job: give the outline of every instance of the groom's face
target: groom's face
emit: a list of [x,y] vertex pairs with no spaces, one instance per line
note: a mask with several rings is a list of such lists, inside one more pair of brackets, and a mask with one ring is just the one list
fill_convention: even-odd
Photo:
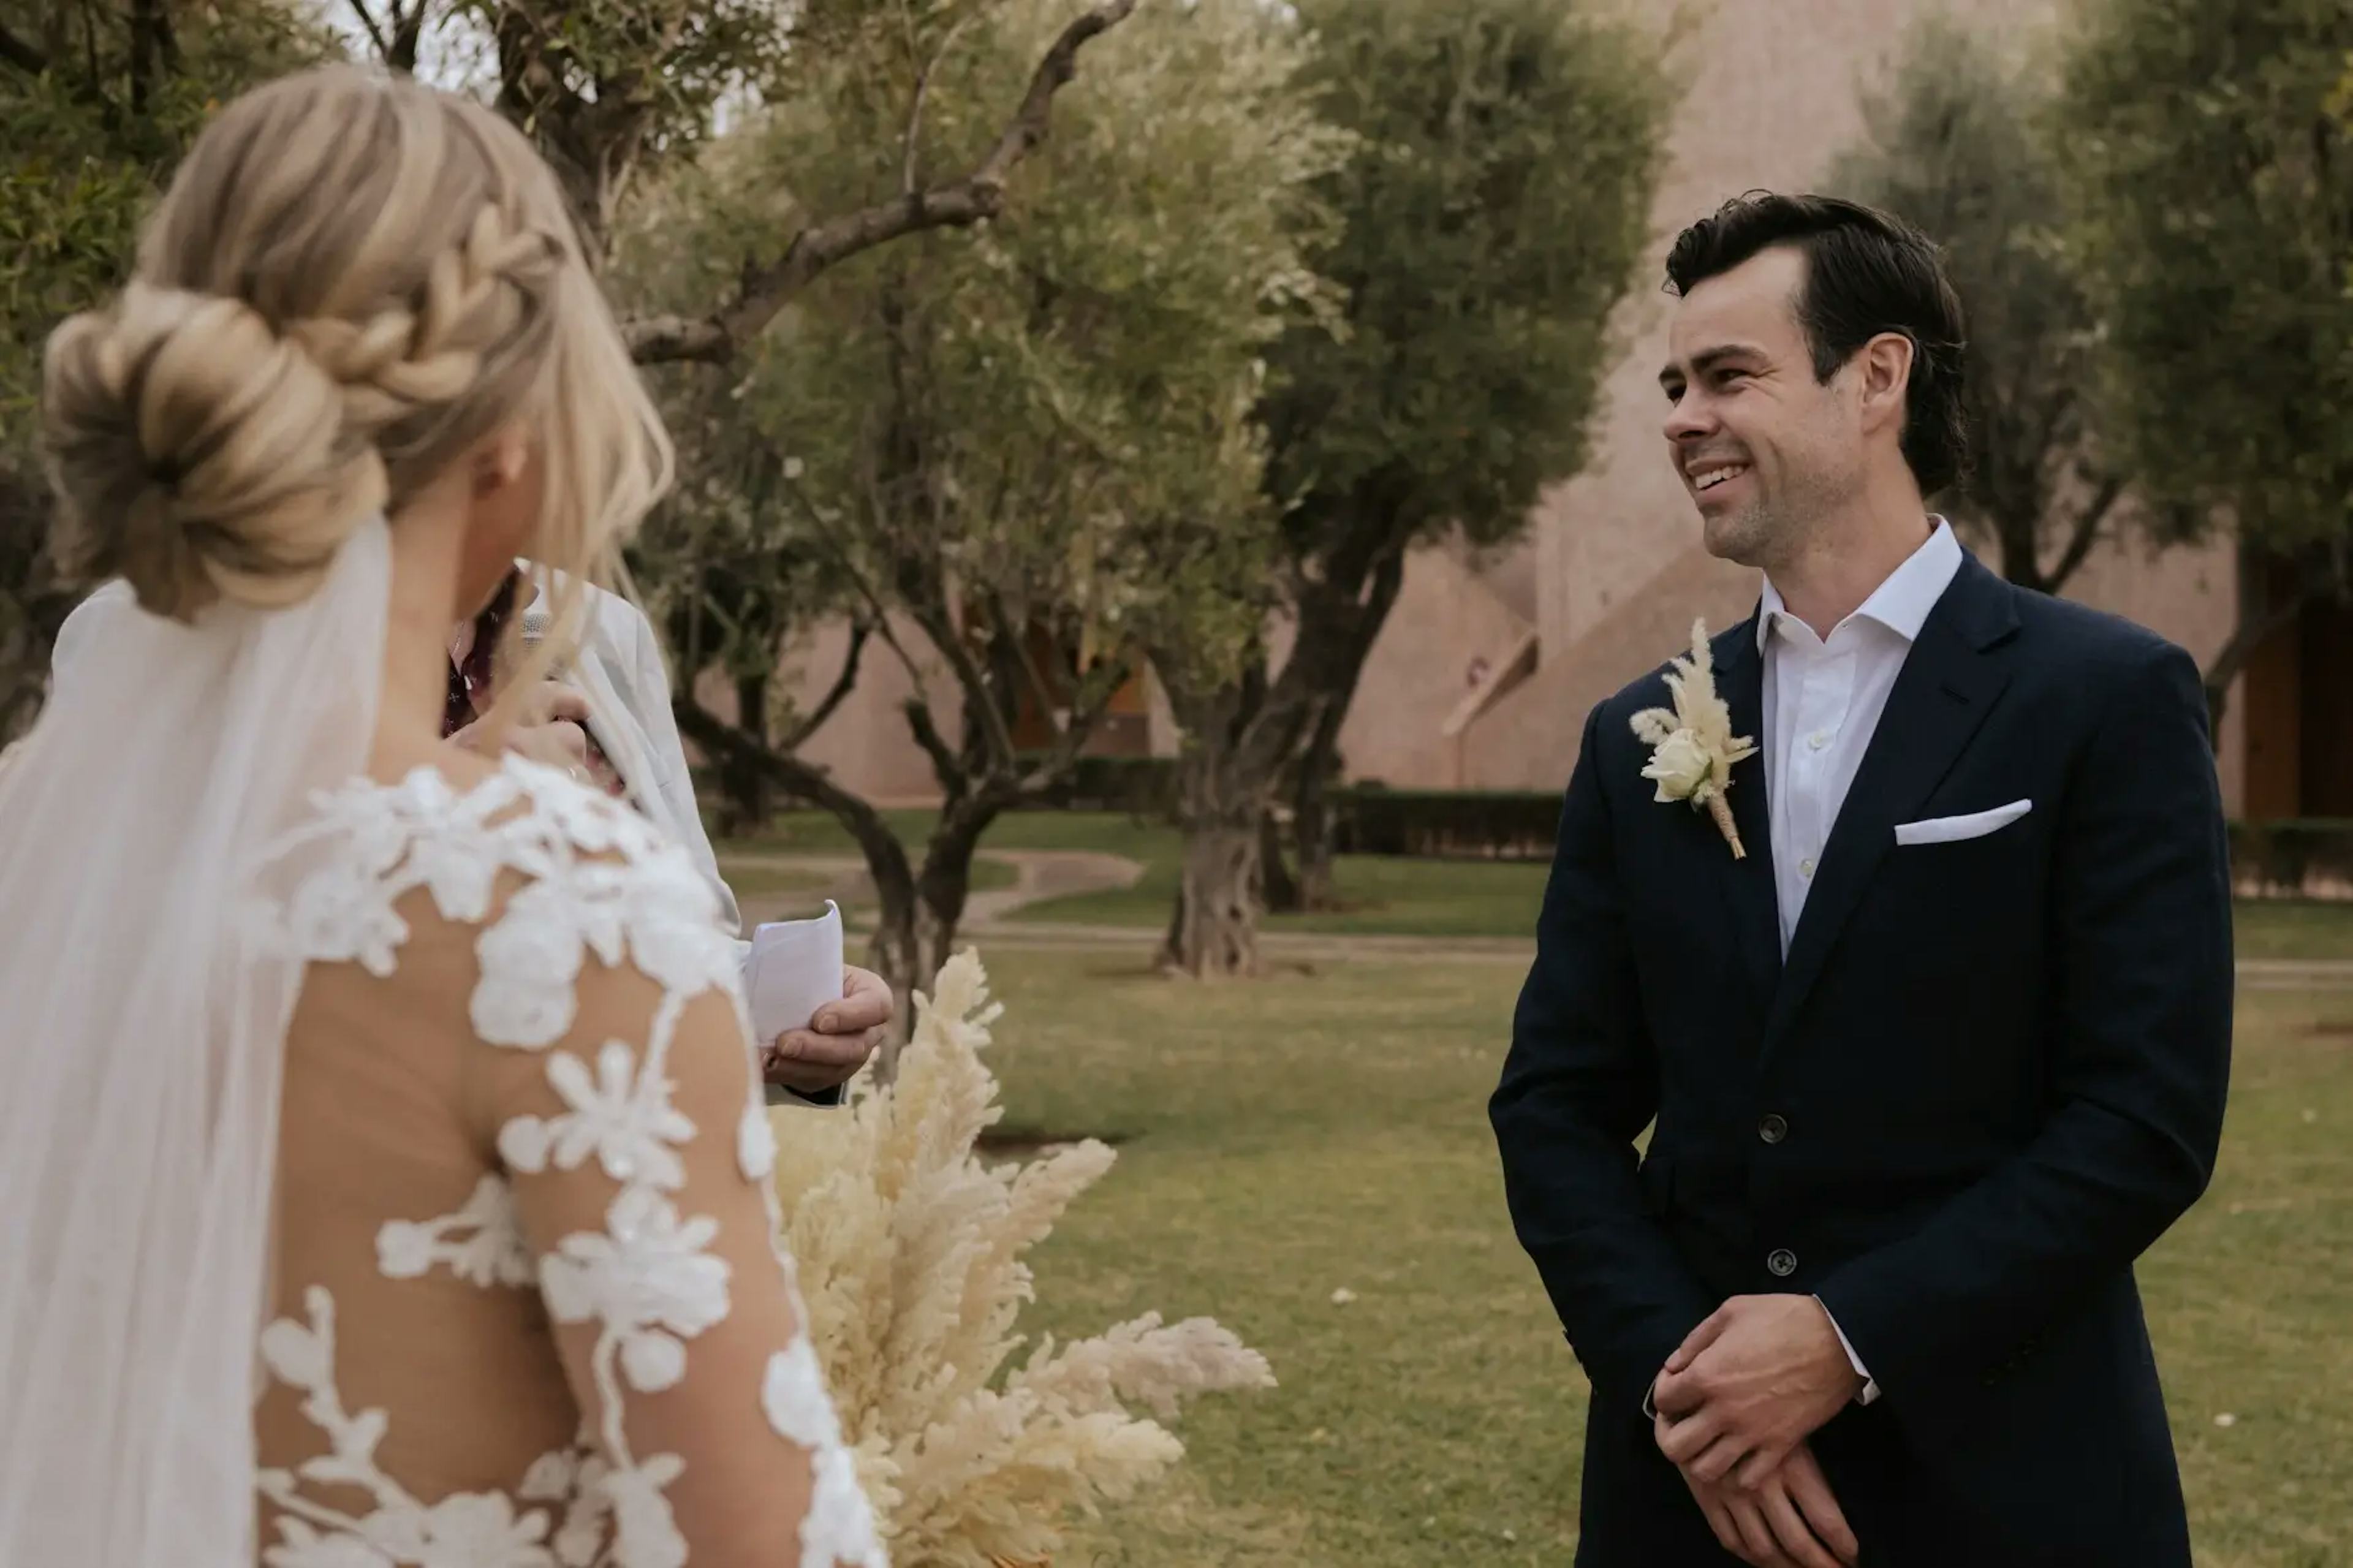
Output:
[[1801,250],[1776,246],[1692,288],[1680,301],[1670,334],[1670,358],[1659,379],[1671,405],[1664,428],[1672,458],[1701,515],[1707,546],[1717,556],[1768,571],[1798,552],[1822,518],[1860,487],[1862,472],[1861,435],[1847,404],[1844,372],[1824,384],[1816,378],[1808,339],[1797,313],[1808,263]]

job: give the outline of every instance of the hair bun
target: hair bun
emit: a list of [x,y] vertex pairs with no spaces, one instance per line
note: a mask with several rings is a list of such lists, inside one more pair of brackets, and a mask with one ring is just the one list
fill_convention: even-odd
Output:
[[236,299],[132,283],[110,310],[74,316],[51,334],[46,357],[44,421],[53,481],[61,500],[58,553],[65,570],[97,577],[123,576],[149,611],[185,621],[218,598],[263,607],[293,602],[311,591],[359,521],[385,504],[385,468],[372,443],[346,426],[343,395],[332,375],[254,310]]

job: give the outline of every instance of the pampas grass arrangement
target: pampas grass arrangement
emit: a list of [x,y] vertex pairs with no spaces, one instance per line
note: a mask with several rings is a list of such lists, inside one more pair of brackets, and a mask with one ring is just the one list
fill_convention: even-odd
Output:
[[816,1347],[896,1568],[1023,1568],[1050,1563],[1073,1516],[1094,1518],[1102,1502],[1126,1499],[1167,1472],[1185,1450],[1165,1424],[1195,1394],[1275,1385],[1266,1360],[1210,1318],[1166,1324],[1155,1311],[1067,1345],[1045,1339],[1017,1364],[1018,1313],[1036,1296],[1025,1255],[1115,1160],[1113,1149],[1091,1139],[1027,1163],[984,1166],[976,1142],[1002,1116],[996,1079],[980,1058],[1003,1008],[988,999],[984,967],[968,949],[942,968],[932,997],[915,996],[917,1024],[892,1086],[860,1089],[840,1111],[772,1110],[780,1150],[775,1184]]

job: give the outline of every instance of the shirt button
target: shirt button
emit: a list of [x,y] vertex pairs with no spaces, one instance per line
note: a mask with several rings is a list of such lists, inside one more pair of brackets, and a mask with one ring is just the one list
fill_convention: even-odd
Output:
[[1828,732],[1824,731],[1816,731],[1808,737],[1808,744],[1811,750],[1819,751],[1826,747],[1830,740]]
[[1809,879],[1813,875],[1816,868],[1816,863],[1814,859],[1809,858],[1800,860],[1799,869],[1802,878]]
[[1760,1121],[1757,1130],[1760,1140],[1769,1145],[1777,1145],[1783,1142],[1788,1133],[1788,1128],[1786,1120],[1778,1114],[1768,1114]]
[[1767,1258],[1767,1268],[1776,1278],[1787,1278],[1795,1272],[1799,1262],[1795,1254],[1787,1248],[1774,1250]]

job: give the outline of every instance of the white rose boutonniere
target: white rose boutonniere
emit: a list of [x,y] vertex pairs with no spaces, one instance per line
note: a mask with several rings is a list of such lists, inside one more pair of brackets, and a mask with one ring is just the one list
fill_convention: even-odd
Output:
[[1746,858],[1727,799],[1734,765],[1757,752],[1754,739],[1732,735],[1728,706],[1715,690],[1710,648],[1704,621],[1694,623],[1691,656],[1674,659],[1665,679],[1672,697],[1673,708],[1647,710],[1634,714],[1630,724],[1636,735],[1653,749],[1641,775],[1656,784],[1656,801],[1686,801],[1695,809],[1706,809],[1737,859]]

